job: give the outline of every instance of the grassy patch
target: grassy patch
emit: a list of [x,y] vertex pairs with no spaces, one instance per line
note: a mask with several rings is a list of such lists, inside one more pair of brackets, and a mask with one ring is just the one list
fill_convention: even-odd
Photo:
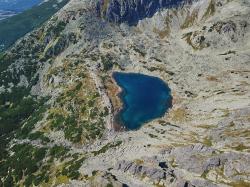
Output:
[[246,181],[241,180],[239,181],[233,182],[229,184],[230,186],[237,187],[249,187],[250,186],[250,182],[246,182]]
[[64,156],[68,153],[69,149],[63,146],[56,145],[50,149],[49,154],[51,156],[57,158],[66,157]]
[[187,16],[184,22],[181,26],[181,29],[184,29],[189,27],[193,25],[195,22],[198,16],[198,11],[196,10],[194,10],[191,14],[187,15]]
[[138,165],[142,165],[144,162],[144,161],[140,159],[136,159],[134,162]]
[[250,148],[250,147],[246,146],[242,143],[239,144],[239,145],[231,147],[234,149],[237,151],[243,152],[241,151],[249,150]]
[[159,137],[155,135],[150,133],[149,136],[152,138],[157,138]]
[[122,141],[118,141],[114,143],[109,143],[102,147],[101,149],[97,151],[96,151],[91,152],[95,155],[93,156],[96,156],[100,154],[104,153],[108,150],[112,148],[114,148],[122,144]]
[[176,109],[170,112],[172,113],[170,114],[173,120],[175,121],[182,122],[186,120],[187,118],[187,112],[186,110],[182,108],[177,108],[179,109]]
[[205,20],[211,16],[213,16],[214,15],[216,10],[215,3],[213,0],[211,0],[207,9],[202,18],[204,20]]
[[212,138],[211,137],[207,137],[205,138],[204,138],[202,143],[207,146],[211,147],[213,145],[212,140]]
[[205,78],[209,81],[213,81],[217,82],[218,80],[216,76],[208,76]]
[[170,28],[167,29],[167,28],[163,30],[160,30],[156,28],[154,28],[153,31],[154,33],[158,34],[161,39],[162,39],[169,36],[170,32]]
[[81,176],[80,175],[79,171],[78,171],[82,164],[82,163],[85,159],[84,157],[79,159],[76,158],[66,163],[63,168],[61,174],[64,176],[66,176],[72,179],[77,179]]

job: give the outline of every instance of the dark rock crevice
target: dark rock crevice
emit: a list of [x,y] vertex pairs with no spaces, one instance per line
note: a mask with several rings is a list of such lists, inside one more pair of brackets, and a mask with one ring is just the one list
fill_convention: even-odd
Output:
[[147,17],[151,17],[158,11],[164,8],[171,8],[179,5],[186,0],[98,0],[96,9],[98,15],[106,19],[107,21],[117,23],[126,23],[131,26],[137,24],[139,20],[141,20]]

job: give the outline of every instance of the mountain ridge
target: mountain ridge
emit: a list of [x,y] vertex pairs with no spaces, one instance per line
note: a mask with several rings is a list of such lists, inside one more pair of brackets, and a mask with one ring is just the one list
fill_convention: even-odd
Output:
[[147,17],[152,17],[155,13],[161,9],[174,7],[175,6],[180,6],[180,3],[186,3],[182,0],[158,0],[154,1],[150,0],[145,0],[141,1],[139,0],[135,1],[131,0],[126,1],[120,0],[113,0],[109,1],[99,0],[97,3],[96,7],[98,15],[105,18],[107,20],[112,22],[119,23],[125,22],[130,25],[136,25],[138,22],[140,20]]

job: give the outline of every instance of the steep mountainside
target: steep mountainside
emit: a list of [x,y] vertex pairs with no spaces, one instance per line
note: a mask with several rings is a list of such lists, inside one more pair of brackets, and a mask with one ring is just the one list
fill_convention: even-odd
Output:
[[0,10],[7,10],[11,11],[20,12],[30,8],[35,5],[37,5],[43,1],[41,0],[0,0]]
[[37,5],[43,1],[41,0],[0,0],[0,20],[2,20],[15,15],[24,11],[36,5]]
[[0,21],[7,18],[15,15],[16,13],[17,12],[9,11],[0,10]]
[[49,0],[24,12],[4,20],[0,20],[0,52],[7,49],[8,48],[18,39],[22,37],[27,33],[40,26],[46,21],[60,9],[69,1],[67,0]]
[[125,0],[127,1],[121,0],[101,0],[97,1],[97,14],[103,17],[107,20],[112,22],[119,23],[125,22],[130,25],[134,25],[138,23],[138,21],[144,18],[148,17],[152,17],[155,13],[161,9],[180,6],[180,4],[184,2],[184,0],[153,0],[155,1],[149,0]]
[[[174,6],[171,1],[135,0],[106,0],[100,1],[72,0],[39,28],[29,33],[18,41],[8,50],[0,54],[0,151],[0,186],[147,186],[163,186],[184,187],[188,186],[205,187],[223,186],[246,187],[250,185],[250,118],[250,2],[246,0],[208,0],[186,1]],[[173,107],[163,118],[149,122],[136,131],[115,131],[117,125],[114,121],[114,113],[122,103],[117,96],[119,90],[111,77],[114,71],[143,73],[161,78],[170,86],[173,98]]]

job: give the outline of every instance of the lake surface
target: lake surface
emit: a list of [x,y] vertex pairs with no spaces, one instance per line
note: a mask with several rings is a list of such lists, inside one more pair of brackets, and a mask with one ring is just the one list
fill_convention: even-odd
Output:
[[161,79],[154,77],[136,73],[123,73],[117,72],[113,74],[113,77],[117,83],[123,90],[120,96],[124,105],[122,109],[118,114],[120,122],[128,129],[132,130],[137,129],[145,123],[150,121],[156,118],[162,117],[165,113],[171,106],[172,99],[170,90],[168,86]]

